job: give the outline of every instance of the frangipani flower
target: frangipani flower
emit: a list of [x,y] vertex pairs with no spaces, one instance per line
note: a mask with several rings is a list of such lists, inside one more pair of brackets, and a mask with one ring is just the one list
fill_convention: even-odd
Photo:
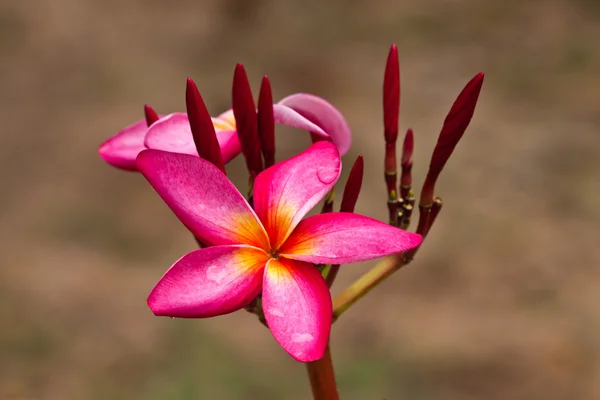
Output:
[[327,345],[332,319],[332,305],[329,290],[319,271],[313,264],[339,264],[368,260],[416,247],[421,243],[421,237],[364,216],[348,213],[328,213],[302,219],[333,187],[340,175],[341,163],[339,152],[331,142],[317,142],[300,154],[266,169],[256,177],[254,189],[254,211],[223,173],[209,162],[189,155],[153,150],[145,150],[137,157],[137,167],[185,226],[201,241],[209,246],[184,255],[168,270],[149,295],[148,304],[155,315],[188,318],[203,318],[229,313],[245,307],[262,292],[262,304],[267,324],[278,343],[298,361],[307,362],[321,358]]
[[[136,158],[140,152],[146,149],[155,149],[198,156],[192,135],[187,114],[183,113],[174,113],[163,117],[148,127],[145,120],[138,121],[122,130],[104,142],[99,149],[100,156],[108,163],[116,167],[127,170],[136,170]],[[273,110],[275,122],[314,133],[325,138],[329,138],[338,145],[343,155],[348,151],[351,141],[351,133],[347,123],[341,113],[332,105],[319,97],[307,94],[295,94],[283,100],[281,104],[273,104]],[[232,110],[227,111],[212,120],[225,164],[242,152],[236,129],[236,125]]]

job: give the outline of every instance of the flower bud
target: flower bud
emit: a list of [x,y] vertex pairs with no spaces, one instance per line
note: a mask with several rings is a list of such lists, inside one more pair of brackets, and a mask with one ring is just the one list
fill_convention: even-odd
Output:
[[188,117],[193,138],[199,156],[204,159],[212,163],[225,174],[225,169],[220,147],[216,135],[211,117],[201,96],[195,84],[191,78],[188,78],[186,89],[186,104]]

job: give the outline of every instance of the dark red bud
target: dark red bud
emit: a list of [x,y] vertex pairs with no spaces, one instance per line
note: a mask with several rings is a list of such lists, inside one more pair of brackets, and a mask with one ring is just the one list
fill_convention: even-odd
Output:
[[191,78],[188,78],[186,88],[186,104],[188,117],[193,137],[199,156],[215,165],[218,168],[225,173],[224,163],[212,120],[204,102],[195,84]]
[[247,167],[251,175],[254,176],[262,171],[261,145],[258,130],[258,122],[256,109],[247,75],[245,70],[242,64],[237,64],[234,75],[232,93],[232,106],[236,122],[236,126],[238,133],[243,153],[246,160]]
[[412,186],[412,169],[413,161],[414,141],[414,137],[412,129],[408,129],[403,142],[401,165],[400,190],[400,195],[401,199],[405,200],[408,196]]
[[402,151],[402,155],[401,164],[403,168],[412,166],[413,162],[414,140],[414,135],[412,129],[408,129],[404,139]]
[[383,100],[385,136],[386,143],[395,143],[398,135],[398,127],[400,100],[400,74],[397,45],[393,44],[390,49],[387,60],[384,78],[383,91]]
[[150,105],[146,104],[144,108],[145,119],[148,127],[158,120],[159,118],[158,114],[155,111]]
[[358,156],[349,174],[349,176],[344,189],[340,212],[353,212],[361,189],[364,170],[364,161],[363,156]]
[[435,148],[432,157],[428,173],[423,188],[421,195],[421,204],[431,204],[433,200],[433,194],[435,183],[439,175],[456,146],[462,137],[472,118],[482,86],[484,78],[484,73],[479,73],[467,83],[465,87],[461,92],[452,106],[445,120]]
[[275,125],[273,111],[273,107],[272,92],[270,82],[267,76],[264,76],[262,80],[261,85],[258,103],[258,129],[262,151],[265,163],[265,169],[275,164]]

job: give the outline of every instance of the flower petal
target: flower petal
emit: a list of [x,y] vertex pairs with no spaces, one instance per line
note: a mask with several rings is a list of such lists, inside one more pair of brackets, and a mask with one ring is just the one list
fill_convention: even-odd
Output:
[[145,120],[141,120],[127,127],[120,131],[115,135],[103,142],[99,148],[99,154],[106,162],[115,167],[127,170],[136,171],[136,158],[139,153],[146,148],[144,145],[144,140],[148,128]]
[[282,258],[278,260],[272,259],[268,262],[264,277],[262,298],[265,317],[268,325],[277,342],[295,359],[302,362],[309,362],[319,359],[323,356],[329,337],[332,320],[332,304],[329,291],[321,274],[312,264]]
[[[151,149],[162,150],[172,152],[197,156],[198,155],[193,138],[187,114],[183,113],[174,113],[164,117],[152,125],[148,130],[145,141],[145,145]],[[230,124],[226,121],[218,118],[212,118],[213,122],[223,158],[226,164],[241,153],[241,146],[235,130],[231,130]]]
[[155,150],[145,150],[138,156],[137,167],[175,214],[200,241],[207,245],[249,244],[268,250],[268,240],[265,230],[244,198],[235,187],[220,170],[207,161],[194,156]]
[[365,216],[349,213],[330,213],[316,215],[301,221],[284,245],[280,250],[282,256],[307,262],[323,264],[341,264],[368,260],[404,251],[419,246],[422,239],[420,235],[405,231]]
[[194,251],[183,256],[168,270],[149,295],[148,304],[155,315],[188,318],[198,318],[226,314],[237,310],[249,304],[260,292],[263,276],[263,271],[268,260],[268,255],[262,250],[248,246],[215,246]]
[[223,159],[226,164],[233,159],[241,153],[241,144],[236,130],[218,130],[215,126],[216,130],[216,136],[220,146]]
[[236,126],[236,123],[233,111],[233,109],[229,109],[218,116],[214,119],[220,120],[223,125],[219,125],[215,124],[215,129],[234,130],[235,130]]
[[340,175],[341,167],[341,160],[336,146],[329,142],[318,142],[303,152],[285,161],[278,163],[259,174],[255,180],[254,193],[254,204],[256,213],[262,222],[271,240],[272,248],[278,248],[285,240],[307,212],[315,206],[335,184]]
[[321,136],[329,138],[329,135],[322,128],[309,120],[289,106],[280,104],[273,104],[273,110],[275,122],[295,128],[312,132]]
[[289,107],[320,127],[330,136],[334,144],[336,144],[341,155],[345,155],[351,146],[351,132],[347,122],[339,110],[330,103],[320,97],[310,94],[300,93],[291,95],[281,100],[278,104]]
[[162,118],[151,126],[148,130],[145,140],[145,145],[150,149],[163,150],[183,154],[198,155],[193,139],[187,114],[183,113],[172,113]]

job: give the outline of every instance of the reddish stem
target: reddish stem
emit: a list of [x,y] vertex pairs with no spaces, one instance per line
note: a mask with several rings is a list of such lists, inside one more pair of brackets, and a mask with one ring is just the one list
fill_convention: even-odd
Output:
[[309,376],[313,398],[315,400],[339,400],[339,396],[336,383],[329,345],[328,344],[324,355],[321,359],[306,364],[307,371]]

